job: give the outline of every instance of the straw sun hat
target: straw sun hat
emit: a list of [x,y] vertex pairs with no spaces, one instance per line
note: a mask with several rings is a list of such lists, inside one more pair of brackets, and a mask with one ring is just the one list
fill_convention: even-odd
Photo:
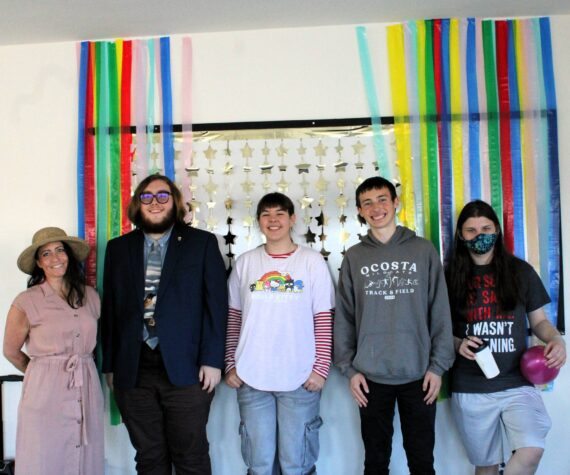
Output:
[[84,261],[87,257],[91,248],[88,243],[80,238],[68,236],[64,230],[56,227],[47,227],[39,230],[35,233],[32,239],[32,244],[23,251],[18,258],[17,263],[18,268],[23,272],[27,274],[32,274],[36,264],[36,252],[42,246],[49,243],[58,241],[67,243],[71,249],[76,259],[80,262]]

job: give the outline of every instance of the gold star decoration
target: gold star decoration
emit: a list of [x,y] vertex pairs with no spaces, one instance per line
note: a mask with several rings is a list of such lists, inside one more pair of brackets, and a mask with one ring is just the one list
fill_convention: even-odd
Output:
[[218,151],[213,148],[212,148],[211,144],[208,144],[208,148],[204,151],[204,154],[207,160],[210,160],[215,159],[215,156],[217,152]]
[[191,200],[192,208],[194,211],[194,216],[195,214],[200,212],[201,202],[194,199]]
[[326,241],[327,237],[327,235],[323,232],[321,232],[320,236],[319,234],[319,239],[321,242]]
[[197,177],[200,169],[199,167],[187,167],[189,168],[185,168],[185,169],[189,176],[192,176]]
[[242,149],[241,147],[241,152],[243,157],[246,158],[251,158],[253,153],[254,149],[251,148],[247,142],[246,143]]
[[338,208],[343,208],[347,206],[347,198],[342,194],[335,199]]
[[344,148],[341,144],[340,139],[337,146],[335,146],[335,151],[338,153],[339,157],[342,153],[344,149]]
[[320,251],[320,252],[324,259],[328,261],[328,258],[331,253],[328,251],[323,247]]
[[217,191],[218,185],[211,181],[209,181],[205,186],[204,184],[204,188],[209,195],[214,193]]
[[270,150],[267,146],[267,144],[266,142],[262,150],[262,153],[265,158],[270,154]]
[[281,143],[277,148],[276,150],[278,157],[282,158],[288,153],[288,149],[286,148],[282,142]]
[[307,196],[302,197],[299,201],[301,205],[301,209],[305,209],[311,206],[311,205],[314,200],[315,199]]
[[345,229],[341,229],[340,234],[340,241],[344,246],[349,239],[351,234],[346,230]]
[[207,207],[209,210],[214,208],[216,206],[216,202],[214,201],[208,201],[207,203]]
[[347,216],[344,214],[342,214],[339,218],[340,225],[341,224],[345,224],[347,219]]
[[284,178],[280,178],[282,179],[278,182],[277,183],[278,191],[282,193],[286,193],[288,191],[289,183]]
[[208,216],[208,218],[206,220],[207,229],[211,231],[215,229],[218,223],[218,220],[213,216]]
[[[226,210],[231,210],[233,206],[233,201],[232,199],[228,197],[224,202],[224,203]],[[232,223],[227,223],[230,224]]]
[[299,148],[298,147],[297,152],[300,156],[304,156],[307,150],[303,145],[301,141],[301,144]]
[[254,222],[254,217],[250,215],[247,216],[243,218],[243,226],[246,227],[252,227]]
[[340,160],[336,162],[333,165],[335,169],[335,172],[339,173],[340,172],[345,172],[348,164],[347,162]]
[[287,165],[279,165],[278,168],[280,172],[286,172],[287,170]]
[[326,156],[327,147],[323,145],[322,141],[319,141],[318,145],[314,147],[315,155],[318,157],[322,157]]
[[328,219],[325,216],[322,210],[321,209],[321,213],[315,218],[318,226],[323,226],[327,224],[328,223]]
[[361,170],[363,169],[365,164],[361,161],[359,159],[359,161],[355,163],[355,167],[357,170]]
[[226,163],[224,166],[223,174],[225,175],[229,175],[233,173],[233,171],[234,165],[229,162],[226,162]]
[[264,163],[260,165],[259,166],[262,175],[267,174],[271,174],[273,166],[274,165],[272,165],[268,163]]
[[312,164],[305,163],[301,163],[294,166],[298,169],[298,174],[306,173],[307,174],[309,173],[309,169],[311,165]]
[[250,181],[249,182],[249,179],[242,183],[241,184],[242,189],[246,194],[250,194],[254,187],[254,183]]
[[316,181],[315,186],[315,187],[319,192],[323,192],[327,190],[329,181],[326,181],[322,176]]
[[366,147],[366,145],[362,144],[359,140],[356,144],[352,145],[353,150],[355,155],[360,156]]

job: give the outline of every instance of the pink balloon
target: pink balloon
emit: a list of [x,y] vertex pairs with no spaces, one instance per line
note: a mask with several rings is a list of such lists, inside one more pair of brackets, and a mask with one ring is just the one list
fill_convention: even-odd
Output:
[[525,352],[521,358],[520,367],[522,373],[525,378],[532,383],[538,385],[549,383],[555,379],[559,373],[559,369],[547,367],[544,355],[544,346],[534,346],[525,351]]

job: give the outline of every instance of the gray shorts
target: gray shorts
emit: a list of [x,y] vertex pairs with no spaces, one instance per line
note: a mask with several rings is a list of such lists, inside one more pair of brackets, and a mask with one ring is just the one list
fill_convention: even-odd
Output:
[[551,426],[551,421],[544,405],[539,391],[531,385],[492,393],[452,393],[452,413],[471,463],[476,466],[491,466],[503,462],[503,434],[506,438],[511,450],[528,447],[544,448],[546,436]]

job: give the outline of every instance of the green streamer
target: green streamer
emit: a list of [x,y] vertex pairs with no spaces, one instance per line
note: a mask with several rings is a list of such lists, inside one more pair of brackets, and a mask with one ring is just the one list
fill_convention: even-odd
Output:
[[487,107],[488,145],[491,204],[497,214],[502,225],[503,216],[501,163],[499,121],[498,97],[495,56],[494,22],[489,20],[484,20],[482,23],[482,33]]
[[108,48],[109,94],[109,118],[111,130],[110,137],[110,185],[109,196],[110,200],[109,227],[109,239],[119,236],[121,231],[121,194],[120,165],[121,155],[120,144],[121,134],[117,132],[120,126],[120,105],[116,45],[115,43],[109,43]]
[[430,192],[429,199],[430,228],[429,237],[436,249],[441,253],[440,244],[439,219],[439,199],[438,146],[437,123],[436,119],[437,113],[435,89],[433,45],[433,20],[426,21],[425,38],[425,78],[427,145],[428,175],[428,184]]

